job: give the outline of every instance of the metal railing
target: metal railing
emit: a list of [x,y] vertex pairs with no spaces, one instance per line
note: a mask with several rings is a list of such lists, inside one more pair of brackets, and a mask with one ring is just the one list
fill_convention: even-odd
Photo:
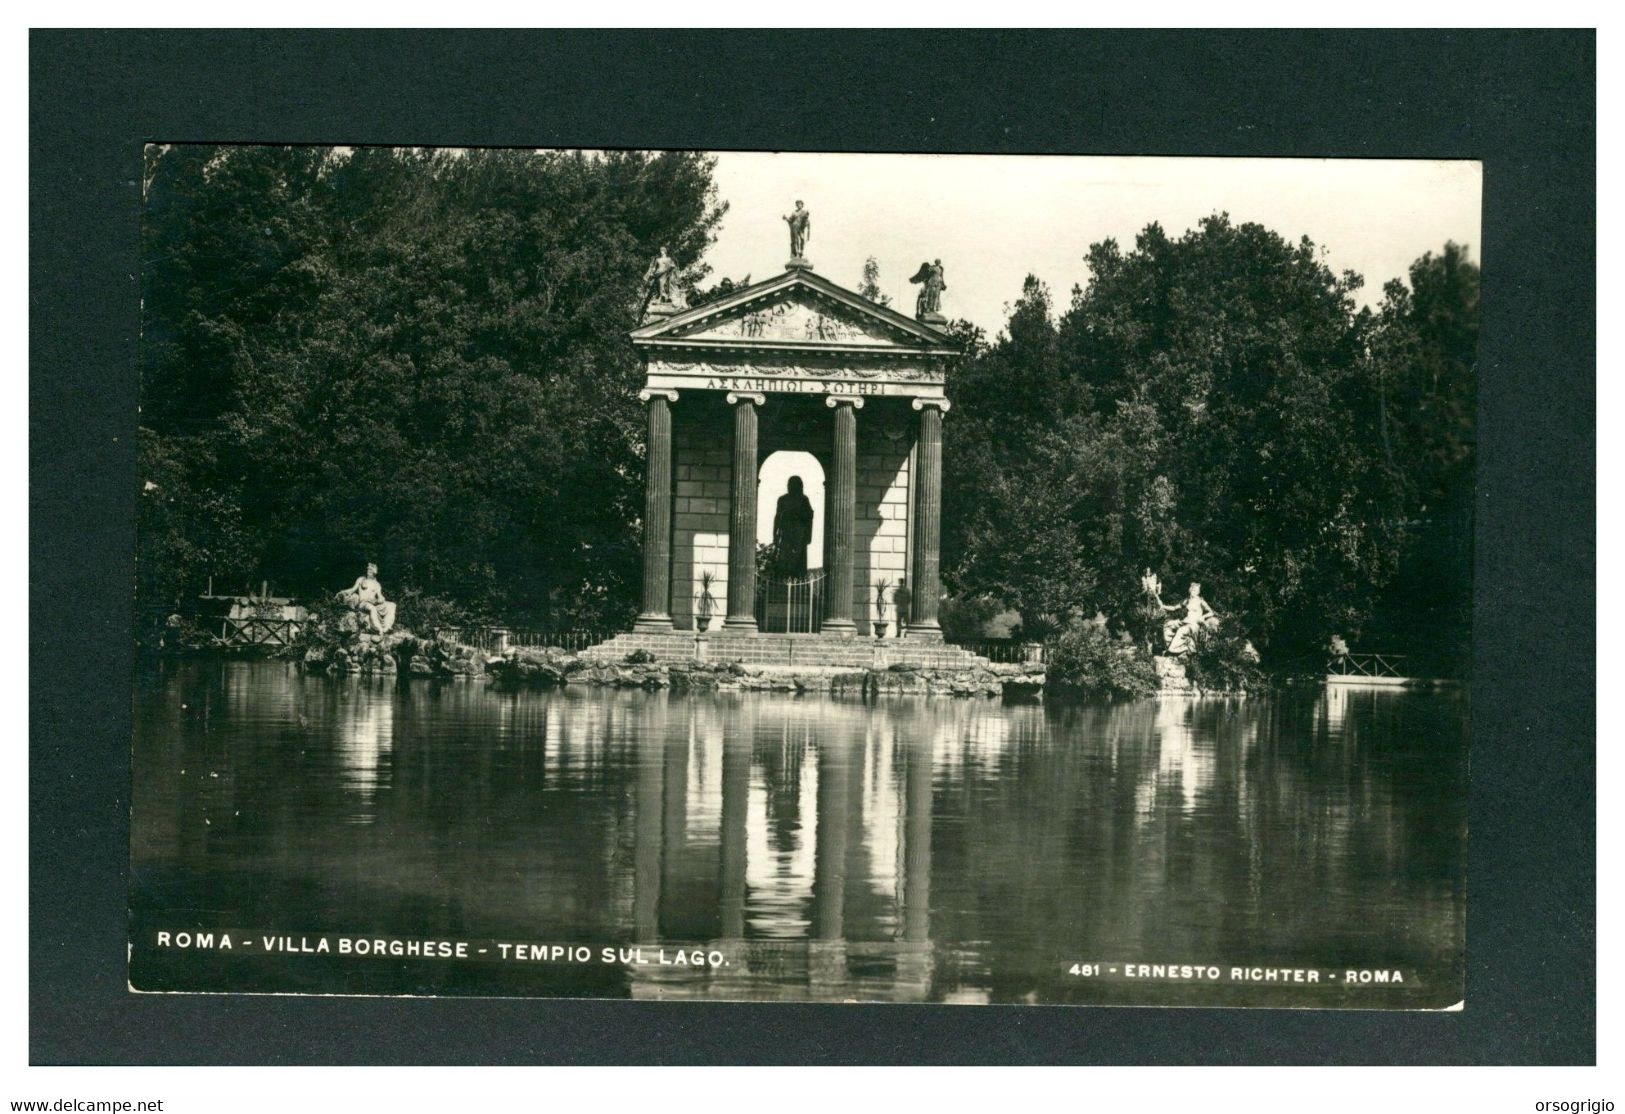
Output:
[[821,628],[825,596],[825,574],[822,569],[803,577],[758,576],[755,615],[759,630],[765,633],[817,633]]
[[489,653],[500,653],[516,649],[556,648],[575,653],[612,638],[616,632],[592,629],[541,630],[508,628],[497,626],[478,626],[474,627],[444,627],[435,629],[432,636],[435,641],[453,642]]
[[1025,642],[1013,639],[982,639],[978,640],[949,640],[949,644],[985,658],[994,663],[1017,664],[1028,662],[1042,664],[1047,660],[1047,648],[1043,643]]

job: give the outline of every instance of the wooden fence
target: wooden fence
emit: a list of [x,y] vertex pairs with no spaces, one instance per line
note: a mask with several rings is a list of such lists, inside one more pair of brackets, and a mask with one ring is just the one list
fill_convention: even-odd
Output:
[[1406,676],[1398,664],[1405,659],[1405,655],[1376,653],[1349,653],[1330,656],[1325,667],[1327,675],[1379,678],[1396,678]]

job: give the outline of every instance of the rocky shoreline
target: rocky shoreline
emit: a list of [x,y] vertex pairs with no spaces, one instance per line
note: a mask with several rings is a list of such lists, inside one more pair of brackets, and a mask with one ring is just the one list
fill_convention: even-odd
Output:
[[408,630],[398,629],[381,635],[365,632],[349,632],[349,637],[306,647],[299,661],[306,671],[340,675],[406,675],[428,678],[479,677],[486,673],[486,657],[477,648],[453,643],[421,639]]
[[487,662],[487,671],[497,684],[515,687],[556,687],[575,685],[646,689],[811,692],[859,695],[902,694],[971,696],[993,696],[1041,693],[1044,682],[1043,666],[1037,663],[949,669],[898,664],[882,669],[760,669],[729,661],[656,661],[633,652],[622,662],[596,661],[553,649],[515,651]]
[[[966,667],[934,667],[902,663],[881,667],[841,668],[752,667],[736,661],[656,660],[653,655],[636,651],[614,661],[571,653],[558,648],[520,649],[493,656],[461,643],[422,639],[403,629],[382,635],[347,631],[350,637],[307,648],[299,662],[304,670],[332,675],[402,676],[427,679],[486,679],[504,688],[552,688],[576,686],[655,690],[761,691],[871,696],[880,695],[936,695],[996,697],[1042,697],[1047,676],[1042,663],[983,663]],[[1161,696],[1196,696],[1204,693],[1189,681],[1178,659],[1156,657]]]

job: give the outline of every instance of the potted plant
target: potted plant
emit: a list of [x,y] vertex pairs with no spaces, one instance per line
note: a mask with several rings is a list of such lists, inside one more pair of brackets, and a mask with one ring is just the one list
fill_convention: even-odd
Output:
[[874,635],[877,639],[885,637],[888,625],[887,618],[887,601],[886,596],[891,587],[890,581],[886,579],[881,579],[874,585],[875,601],[875,620],[873,624]]
[[696,596],[696,625],[698,630],[703,632],[708,630],[717,602],[712,592],[715,579],[714,574],[709,571],[701,571],[699,580],[700,590]]

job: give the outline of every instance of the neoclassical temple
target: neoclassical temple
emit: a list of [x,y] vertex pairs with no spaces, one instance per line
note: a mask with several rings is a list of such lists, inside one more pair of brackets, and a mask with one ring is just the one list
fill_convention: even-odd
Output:
[[[944,366],[955,350],[934,307],[923,299],[918,321],[831,282],[798,258],[782,273],[687,310],[656,300],[642,326],[629,335],[646,369],[642,398],[647,408],[647,477],[642,608],[633,634],[656,635],[690,631],[712,610],[715,636],[729,642],[790,629],[810,630],[826,640],[868,635],[875,622],[918,646],[942,641],[938,618],[943,416],[948,409]],[[782,609],[758,592],[759,485],[765,460],[780,451],[808,454],[822,473],[822,499],[811,507],[812,531],[823,557],[816,615],[804,628],[784,627]]]

